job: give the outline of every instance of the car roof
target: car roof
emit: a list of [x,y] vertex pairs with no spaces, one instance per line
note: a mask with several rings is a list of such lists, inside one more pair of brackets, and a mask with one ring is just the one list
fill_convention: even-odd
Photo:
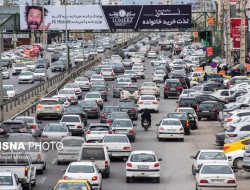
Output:
[[181,121],[179,119],[175,118],[163,118],[163,120],[167,121],[165,120],[177,121]]
[[210,103],[218,103],[218,101],[203,101],[205,102],[201,102],[201,104]]
[[75,136],[66,136],[62,138],[62,140],[66,140],[70,139],[75,140],[84,140],[84,138],[83,137]]
[[59,179],[57,183],[69,183],[67,182],[73,183],[77,183],[82,182],[87,184],[88,182],[88,180],[84,179]]
[[74,114],[76,115],[72,114],[64,114],[62,117],[68,116],[73,117],[79,117],[81,116]]
[[224,153],[224,151],[223,150],[213,149],[201,149],[200,152],[220,152]]
[[14,173],[10,171],[1,171],[0,174],[0,176],[12,176]]
[[72,162],[71,161],[70,166],[75,165],[83,165],[92,166],[96,164],[93,162],[86,162],[82,161],[80,162]]
[[89,127],[94,126],[108,126],[109,128],[109,124],[107,123],[91,123],[90,122]]
[[131,155],[134,154],[155,154],[154,151],[142,150],[136,150],[138,151],[133,151],[132,150]]

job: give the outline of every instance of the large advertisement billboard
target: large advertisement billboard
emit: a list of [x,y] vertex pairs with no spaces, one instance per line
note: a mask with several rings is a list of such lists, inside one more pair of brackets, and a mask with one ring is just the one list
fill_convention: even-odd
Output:
[[[230,19],[231,25],[231,37],[233,41],[233,49],[240,49],[241,43],[241,18],[232,18]],[[248,25],[248,21],[246,18],[245,26],[247,29]]]
[[69,5],[65,6],[62,5],[58,6],[44,6],[44,10],[42,6],[20,6],[20,26],[21,30],[62,30],[72,30],[99,30],[122,29],[160,29],[183,28],[191,28],[191,5],[133,5],[135,6],[127,5],[112,6],[88,5]]

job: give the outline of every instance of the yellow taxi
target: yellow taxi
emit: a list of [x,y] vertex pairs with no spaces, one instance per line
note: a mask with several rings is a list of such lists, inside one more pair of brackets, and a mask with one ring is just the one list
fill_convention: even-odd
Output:
[[246,146],[250,144],[250,138],[245,138],[243,139],[232,143],[226,144],[224,144],[224,153],[228,153],[233,151],[242,149],[246,147]]
[[92,190],[91,185],[88,181],[89,180],[81,180],[65,179],[67,180],[62,179],[58,181],[56,185],[52,188],[53,187],[48,188],[48,190]]

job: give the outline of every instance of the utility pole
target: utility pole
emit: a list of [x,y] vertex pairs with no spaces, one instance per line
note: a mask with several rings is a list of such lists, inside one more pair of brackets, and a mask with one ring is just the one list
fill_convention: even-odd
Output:
[[224,9],[225,11],[224,3],[221,3],[222,8],[219,10],[222,10],[220,14],[220,36],[221,42],[220,46],[221,52],[221,57],[224,58],[225,58],[225,52],[224,47],[225,49],[224,43],[225,45],[224,38]]
[[69,49],[68,42],[69,44],[68,39],[68,35],[67,20],[67,6],[66,2],[68,1],[64,0],[65,12],[65,26],[66,40],[66,59],[67,71],[69,75],[70,73],[70,66],[69,53]]
[[[44,25],[43,32],[43,36],[44,56],[44,57],[46,61],[47,51],[47,46],[46,39],[45,24],[45,18],[44,20],[45,16],[44,5],[44,0],[42,0],[42,4],[43,20],[43,27]],[[45,93],[48,93],[48,80],[47,82],[48,78],[47,78],[48,76],[47,69],[45,65]]]
[[226,50],[227,54],[226,52],[226,58],[227,64],[233,66],[231,56],[231,31],[230,16],[230,3],[229,0],[225,6],[226,6],[226,48],[227,46]]
[[240,3],[242,4],[240,4],[241,26],[240,30],[241,32],[241,37],[240,54],[240,63],[243,64],[245,63],[246,57],[246,28],[245,24],[246,20],[246,0],[241,0]]
[[2,74],[2,54],[3,48],[2,50],[3,46],[4,48],[3,43],[2,28],[0,28],[0,122],[3,122],[4,121],[4,117],[3,102],[3,89]]

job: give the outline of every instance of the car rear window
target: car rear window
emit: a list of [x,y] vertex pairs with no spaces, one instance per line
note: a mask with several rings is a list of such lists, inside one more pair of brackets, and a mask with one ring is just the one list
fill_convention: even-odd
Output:
[[63,122],[80,122],[80,118],[79,117],[67,116],[63,116],[62,120],[60,121]]
[[122,108],[129,107],[134,107],[134,104],[131,102],[118,102],[118,106]]
[[116,112],[119,111],[119,107],[105,107],[103,112],[106,113]]
[[173,82],[168,82],[166,85],[170,87],[176,88],[174,87],[180,87],[182,85],[180,83],[176,82],[177,83]]
[[192,104],[196,104],[196,100],[194,99],[185,99],[183,97],[180,101],[180,104],[183,105]]
[[107,126],[90,126],[90,130],[93,131],[109,131],[109,127]]
[[224,153],[222,152],[202,152],[199,157],[200,160],[227,160],[227,159]]
[[136,87],[124,87],[123,90],[128,91],[137,91],[139,89]]
[[141,97],[141,100],[156,100],[156,98],[154,97]]
[[60,103],[56,100],[41,100],[39,103],[39,104],[44,105],[56,105]]
[[12,176],[0,176],[0,180],[1,186],[13,186],[13,183]]
[[127,120],[115,120],[112,125],[112,127],[133,127],[131,121]]
[[232,172],[229,166],[225,165],[207,165],[206,167],[205,165],[201,172],[203,174],[215,174],[213,175],[220,174],[232,174]]
[[154,162],[156,161],[156,157],[152,154],[133,154],[130,159],[132,162]]
[[162,120],[164,121],[160,124],[163,125],[181,125],[180,121],[170,120]]
[[187,115],[186,114],[178,113],[170,113],[169,115],[168,113],[168,118],[177,118],[181,120],[186,120],[187,119]]
[[93,166],[81,165],[72,165],[74,166],[70,166],[67,172],[70,173],[94,173],[95,171]]
[[129,118],[128,114],[124,112],[121,112],[117,113],[111,113],[110,118]]
[[227,132],[234,132],[236,128],[237,127],[230,126],[227,130]]
[[209,109],[214,107],[214,104],[210,103],[201,103],[199,106],[199,108],[205,108]]
[[93,147],[93,148],[84,147],[82,150],[81,159],[84,160],[105,160],[105,155],[104,150],[101,146],[101,148],[97,148]]
[[24,127],[23,124],[19,123],[3,123],[1,126],[1,128],[6,129],[12,128],[10,129],[15,128],[16,128],[20,129]]
[[106,136],[103,142],[107,142],[122,143],[128,143],[129,142],[126,136]]

